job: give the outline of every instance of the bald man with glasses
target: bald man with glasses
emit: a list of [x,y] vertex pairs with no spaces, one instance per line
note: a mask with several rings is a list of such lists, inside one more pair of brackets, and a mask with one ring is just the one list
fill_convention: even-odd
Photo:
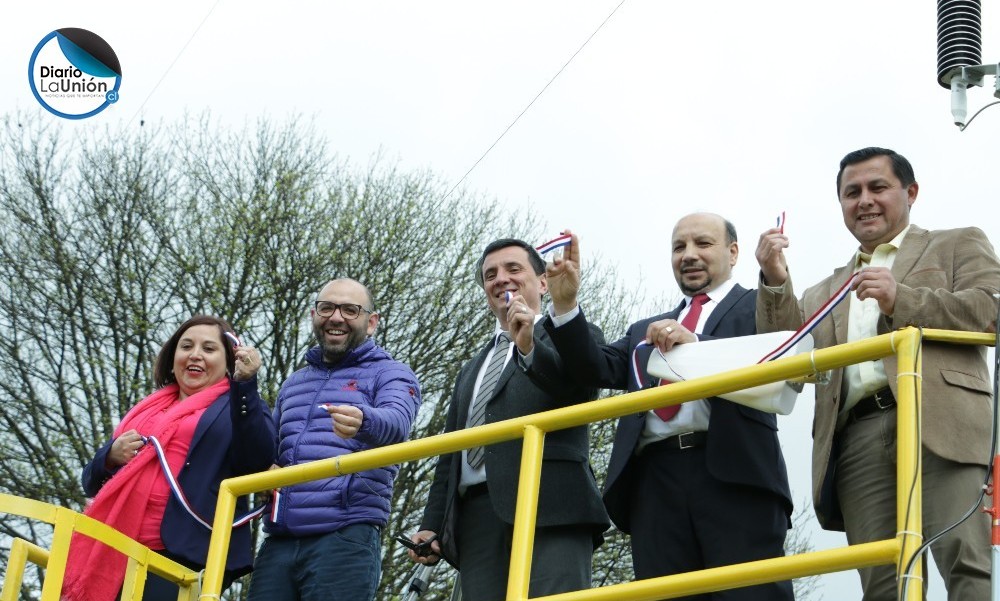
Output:
[[[379,321],[371,293],[364,285],[349,278],[328,282],[319,293],[310,315],[318,344],[305,352],[305,365],[283,383],[273,413],[278,430],[277,463],[281,467],[320,460],[407,440],[421,399],[418,381],[409,366],[395,360],[372,339]],[[397,466],[391,466],[285,487],[274,498],[264,526],[268,535],[258,555],[249,593],[250,601],[289,601],[374,600],[380,576],[381,556],[381,530],[387,524]]]

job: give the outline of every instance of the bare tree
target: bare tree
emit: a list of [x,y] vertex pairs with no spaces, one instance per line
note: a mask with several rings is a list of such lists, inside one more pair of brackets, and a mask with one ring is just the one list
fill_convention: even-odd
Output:
[[[21,114],[4,117],[0,134],[0,325],[5,333],[0,342],[0,491],[78,509],[84,505],[79,473],[127,410],[151,390],[151,366],[160,346],[176,326],[195,312],[222,315],[259,348],[265,363],[260,375],[262,395],[273,400],[282,381],[301,364],[303,353],[313,342],[307,313],[318,289],[330,278],[348,276],[369,284],[382,318],[377,336],[381,345],[413,368],[421,382],[423,400],[412,438],[440,433],[457,370],[490,336],[492,319],[473,276],[473,264],[488,240],[510,236],[541,241],[545,233],[532,215],[509,217],[502,204],[461,190],[449,195],[450,186],[428,171],[404,171],[377,156],[360,169],[337,157],[309,122],[295,118],[279,124],[265,119],[242,129],[223,128],[206,115],[166,125],[74,137],[43,119]],[[395,485],[394,509],[385,532],[381,600],[402,596],[413,567],[391,535],[412,531],[422,515],[434,459],[403,465]],[[597,258],[586,266],[584,289],[588,314],[612,339],[622,333],[641,305],[617,279],[613,268]],[[613,531],[595,559],[596,581],[609,584],[632,579],[626,537]],[[0,562],[5,566],[11,536],[46,543],[49,529],[9,515],[0,515]],[[615,425],[612,420],[592,425],[596,473],[602,477]],[[425,599],[446,599],[453,574],[439,567]],[[41,572],[24,585],[23,598],[37,599]],[[246,595],[239,583],[227,593],[232,600]]]
[[[353,170],[331,153],[311,125],[295,118],[280,126],[265,120],[242,130],[221,129],[207,115],[175,125],[73,138],[41,119],[18,115],[4,119],[0,140],[0,320],[6,335],[0,339],[0,365],[7,376],[0,383],[0,491],[76,508],[84,504],[79,472],[130,406],[149,392],[151,365],[162,341],[185,317],[202,312],[223,315],[260,348],[265,361],[261,382],[265,395],[273,399],[281,382],[297,367],[312,338],[307,312],[318,288],[330,278],[349,275],[371,286],[382,315],[379,342],[414,369],[421,381],[424,400],[413,437],[441,431],[445,404],[459,367],[490,334],[490,318],[473,277],[473,265],[486,241],[502,236],[542,237],[532,217],[510,218],[499,204],[461,192],[448,196],[446,184],[429,172],[404,172],[376,157],[368,167]],[[427,492],[429,461],[405,466],[398,480],[391,534],[414,524]],[[383,592],[398,590],[409,569],[387,536]],[[46,542],[48,529],[10,516],[0,516],[0,535]]]

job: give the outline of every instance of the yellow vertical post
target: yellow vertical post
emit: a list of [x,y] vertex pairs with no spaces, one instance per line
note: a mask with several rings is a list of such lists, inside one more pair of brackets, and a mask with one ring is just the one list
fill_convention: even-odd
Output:
[[910,329],[894,333],[898,369],[897,378],[897,536],[902,546],[896,573],[901,576],[898,582],[900,596],[905,590],[908,601],[923,601],[923,569],[921,561],[916,561],[909,576],[902,573],[922,543],[922,456],[920,408],[917,400],[921,381],[920,336],[919,330]]
[[512,537],[512,547],[506,601],[521,601],[528,598],[539,487],[545,433],[537,427],[529,425],[525,427],[518,487],[515,518]]
[[2,589],[0,589],[0,601],[17,601],[23,579],[23,573],[26,567],[28,556],[28,549],[26,543],[23,539],[15,538],[11,545],[5,574]]
[[200,598],[216,600],[220,599],[228,546],[230,541],[230,532],[235,511],[236,497],[224,482],[220,487],[213,526],[212,536],[210,540]]
[[41,601],[59,601],[72,537],[77,514],[69,509],[59,508],[55,511],[54,529],[46,575],[42,588]]
[[147,575],[149,550],[147,549],[141,562],[138,558],[129,557],[122,588],[121,598],[123,601],[127,600],[138,601],[142,600]]
[[181,587],[178,597],[178,601],[196,601],[200,592],[197,581],[189,586]]

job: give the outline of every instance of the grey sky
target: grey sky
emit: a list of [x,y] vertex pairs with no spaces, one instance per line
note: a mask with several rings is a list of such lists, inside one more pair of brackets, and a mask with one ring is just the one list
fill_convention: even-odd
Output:
[[[962,133],[951,123],[949,93],[936,84],[936,16],[934,2],[850,0],[835,2],[676,2],[628,0],[464,183],[513,211],[535,210],[548,224],[551,235],[568,226],[580,235],[585,258],[597,252],[616,264],[624,281],[640,281],[652,295],[677,296],[667,259],[671,226],[680,215],[697,210],[717,211],[736,223],[743,252],[734,276],[745,286],[756,285],[756,238],[784,209],[791,243],[788,256],[799,287],[815,282],[846,261],[855,244],[842,223],[833,185],[839,159],[848,151],[873,144],[895,149],[912,160],[921,188],[911,219],[927,229],[979,225],[995,243],[1000,239],[995,181],[1000,107],[986,110]],[[454,184],[620,2],[616,0],[469,2],[209,2],[189,0],[155,4],[132,2],[87,3],[51,1],[8,5],[0,25],[0,110],[36,110],[25,76],[29,55],[43,35],[60,27],[81,27],[99,34],[115,48],[124,72],[120,103],[94,118],[64,125],[84,129],[172,120],[208,109],[222,122],[237,125],[264,115],[279,119],[295,113],[311,118],[341,156],[363,165],[378,151],[407,168],[429,168]],[[779,420],[797,503],[808,500],[811,398],[807,389],[792,416]],[[994,2],[983,6],[984,62],[1000,61],[1000,23]],[[825,576],[820,582],[828,601],[860,597],[855,574]],[[970,114],[993,99],[993,79],[968,93]],[[813,540],[820,549],[844,544],[844,536],[815,530]],[[928,599],[943,599],[941,582],[935,579]]]

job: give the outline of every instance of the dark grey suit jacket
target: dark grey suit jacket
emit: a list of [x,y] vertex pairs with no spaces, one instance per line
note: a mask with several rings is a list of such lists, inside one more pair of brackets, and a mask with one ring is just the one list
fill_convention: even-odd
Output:
[[[583,426],[546,433],[544,445],[541,482],[536,525],[540,527],[578,525],[593,531],[596,546],[602,539],[602,534],[610,525],[589,460],[589,437],[587,428]],[[597,389],[581,387],[570,378],[548,335],[539,323],[535,326],[534,349],[531,366],[526,370],[519,364],[517,353],[506,365],[487,408],[486,423],[492,423],[568,406],[596,398]],[[458,569],[455,530],[462,454],[456,453],[439,457],[420,529],[438,532],[444,558]],[[513,524],[521,456],[522,440],[518,439],[486,447],[485,460],[489,495],[497,515],[507,523]],[[475,381],[489,350],[489,345],[460,370],[446,419],[446,432],[464,428]],[[594,327],[592,335],[603,341],[603,334]]]

